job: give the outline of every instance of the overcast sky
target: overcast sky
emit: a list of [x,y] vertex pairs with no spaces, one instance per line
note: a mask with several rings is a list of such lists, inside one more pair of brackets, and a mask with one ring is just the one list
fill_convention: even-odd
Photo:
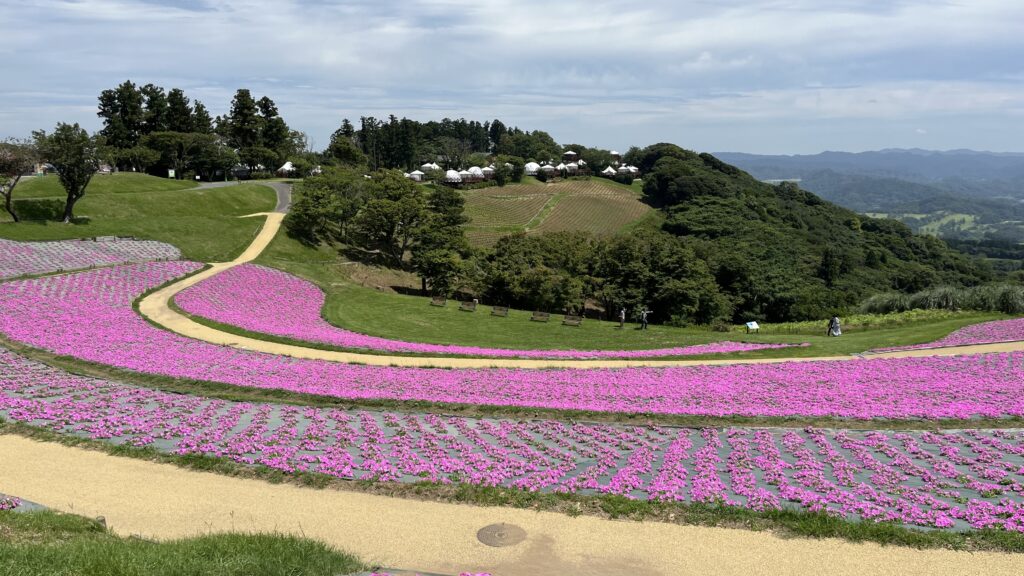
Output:
[[319,150],[343,117],[402,115],[419,120],[463,117],[482,121],[496,117],[527,130],[546,129],[557,141],[620,149],[667,140],[695,150],[792,153],[910,147],[1024,152],[1024,0],[834,0],[575,1],[413,0],[303,1],[281,0],[31,0],[0,0],[0,51],[4,72],[0,87],[0,136],[22,136],[65,120],[98,129],[95,107],[97,94],[126,80],[182,88],[216,114],[226,112],[236,87],[273,98],[291,127],[305,131]]

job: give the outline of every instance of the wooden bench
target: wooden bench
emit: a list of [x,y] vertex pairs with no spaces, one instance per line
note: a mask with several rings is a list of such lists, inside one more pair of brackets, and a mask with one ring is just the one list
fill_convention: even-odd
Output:
[[569,326],[579,326],[582,324],[583,318],[577,315],[565,315],[562,324]]
[[505,306],[493,306],[491,311],[491,315],[494,316],[504,317],[508,317],[509,311],[509,307]]
[[548,322],[550,319],[550,313],[546,312],[534,311],[530,319],[531,321],[544,322]]
[[459,310],[463,311],[476,312],[477,302],[473,301],[460,302]]
[[446,298],[441,296],[436,296],[431,299],[430,306],[446,307]]

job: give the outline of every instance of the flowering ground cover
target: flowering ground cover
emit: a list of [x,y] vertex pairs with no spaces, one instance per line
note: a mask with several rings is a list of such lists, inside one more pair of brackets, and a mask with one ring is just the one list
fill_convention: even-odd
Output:
[[21,500],[15,497],[7,496],[0,494],[0,511],[11,510],[18,508],[21,504]]
[[201,267],[198,263],[178,261],[137,264],[0,284],[0,334],[19,342],[70,357],[149,374],[359,400],[393,400],[610,412],[730,416],[888,418],[997,418],[1024,415],[1024,353],[963,356],[656,368],[600,369],[473,369],[457,370],[353,365],[264,354],[210,344],[158,329],[133,312],[132,301],[146,290]]
[[365,335],[338,328],[325,321],[320,315],[326,297],[315,284],[282,271],[258,265],[245,264],[222,272],[185,290],[175,297],[175,303],[182,309],[191,314],[254,332],[346,348],[365,349],[377,351],[434,354],[453,354],[473,356],[533,358],[633,358],[726,353],[792,347],[788,344],[771,344],[728,341],[674,348],[620,351],[608,350],[587,351],[569,350],[517,350],[407,342]]
[[181,257],[180,250],[166,243],[144,240],[112,240],[108,241],[74,240],[47,242],[18,242],[0,239],[0,279],[65,270],[81,269],[96,266],[157,260],[173,260]]
[[164,392],[70,374],[0,349],[0,416],[8,420],[111,443],[150,447],[168,453],[209,455],[290,472],[316,472],[340,478],[398,482],[463,483],[537,491],[621,495],[631,499],[720,504],[757,510],[792,509],[823,511],[840,517],[949,529],[990,528],[1024,532],[1024,429],[893,432],[808,429],[684,428],[481,418],[233,402]]
[[1015,319],[986,322],[967,326],[951,333],[947,336],[937,341],[915,345],[877,349],[876,352],[900,350],[934,348],[948,346],[955,346],[1020,341],[1024,340],[1024,317]]

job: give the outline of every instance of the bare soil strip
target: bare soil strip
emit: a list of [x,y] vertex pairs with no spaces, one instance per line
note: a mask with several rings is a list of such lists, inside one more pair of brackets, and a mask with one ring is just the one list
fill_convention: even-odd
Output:
[[[563,576],[570,573],[600,576],[667,576],[698,574],[829,574],[859,576],[866,574],[935,575],[1019,575],[1021,570],[1021,556],[1001,553],[965,553],[942,550],[917,550],[832,540],[782,539],[770,533],[647,522],[619,521],[517,509],[485,508],[393,498],[336,490],[322,490],[222,476],[12,436],[0,434],[0,484],[4,490],[56,509],[89,516],[104,516],[115,533],[165,539],[222,531],[274,531],[308,536],[356,554],[367,561],[397,568],[452,574],[465,570],[489,571],[499,576]],[[475,536],[482,527],[498,523],[514,524],[527,532],[525,542],[497,549],[480,543]]]

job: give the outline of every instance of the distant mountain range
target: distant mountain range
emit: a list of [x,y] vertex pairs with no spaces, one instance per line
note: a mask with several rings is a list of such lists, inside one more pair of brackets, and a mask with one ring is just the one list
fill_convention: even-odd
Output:
[[760,155],[724,152],[715,156],[748,172],[757,179],[800,179],[800,187],[837,204],[860,212],[883,215],[900,220],[923,232],[961,240],[996,240],[1015,243],[1024,241],[1024,153],[998,153],[967,150],[935,151],[916,149],[888,149],[863,153],[828,152],[812,155]]

